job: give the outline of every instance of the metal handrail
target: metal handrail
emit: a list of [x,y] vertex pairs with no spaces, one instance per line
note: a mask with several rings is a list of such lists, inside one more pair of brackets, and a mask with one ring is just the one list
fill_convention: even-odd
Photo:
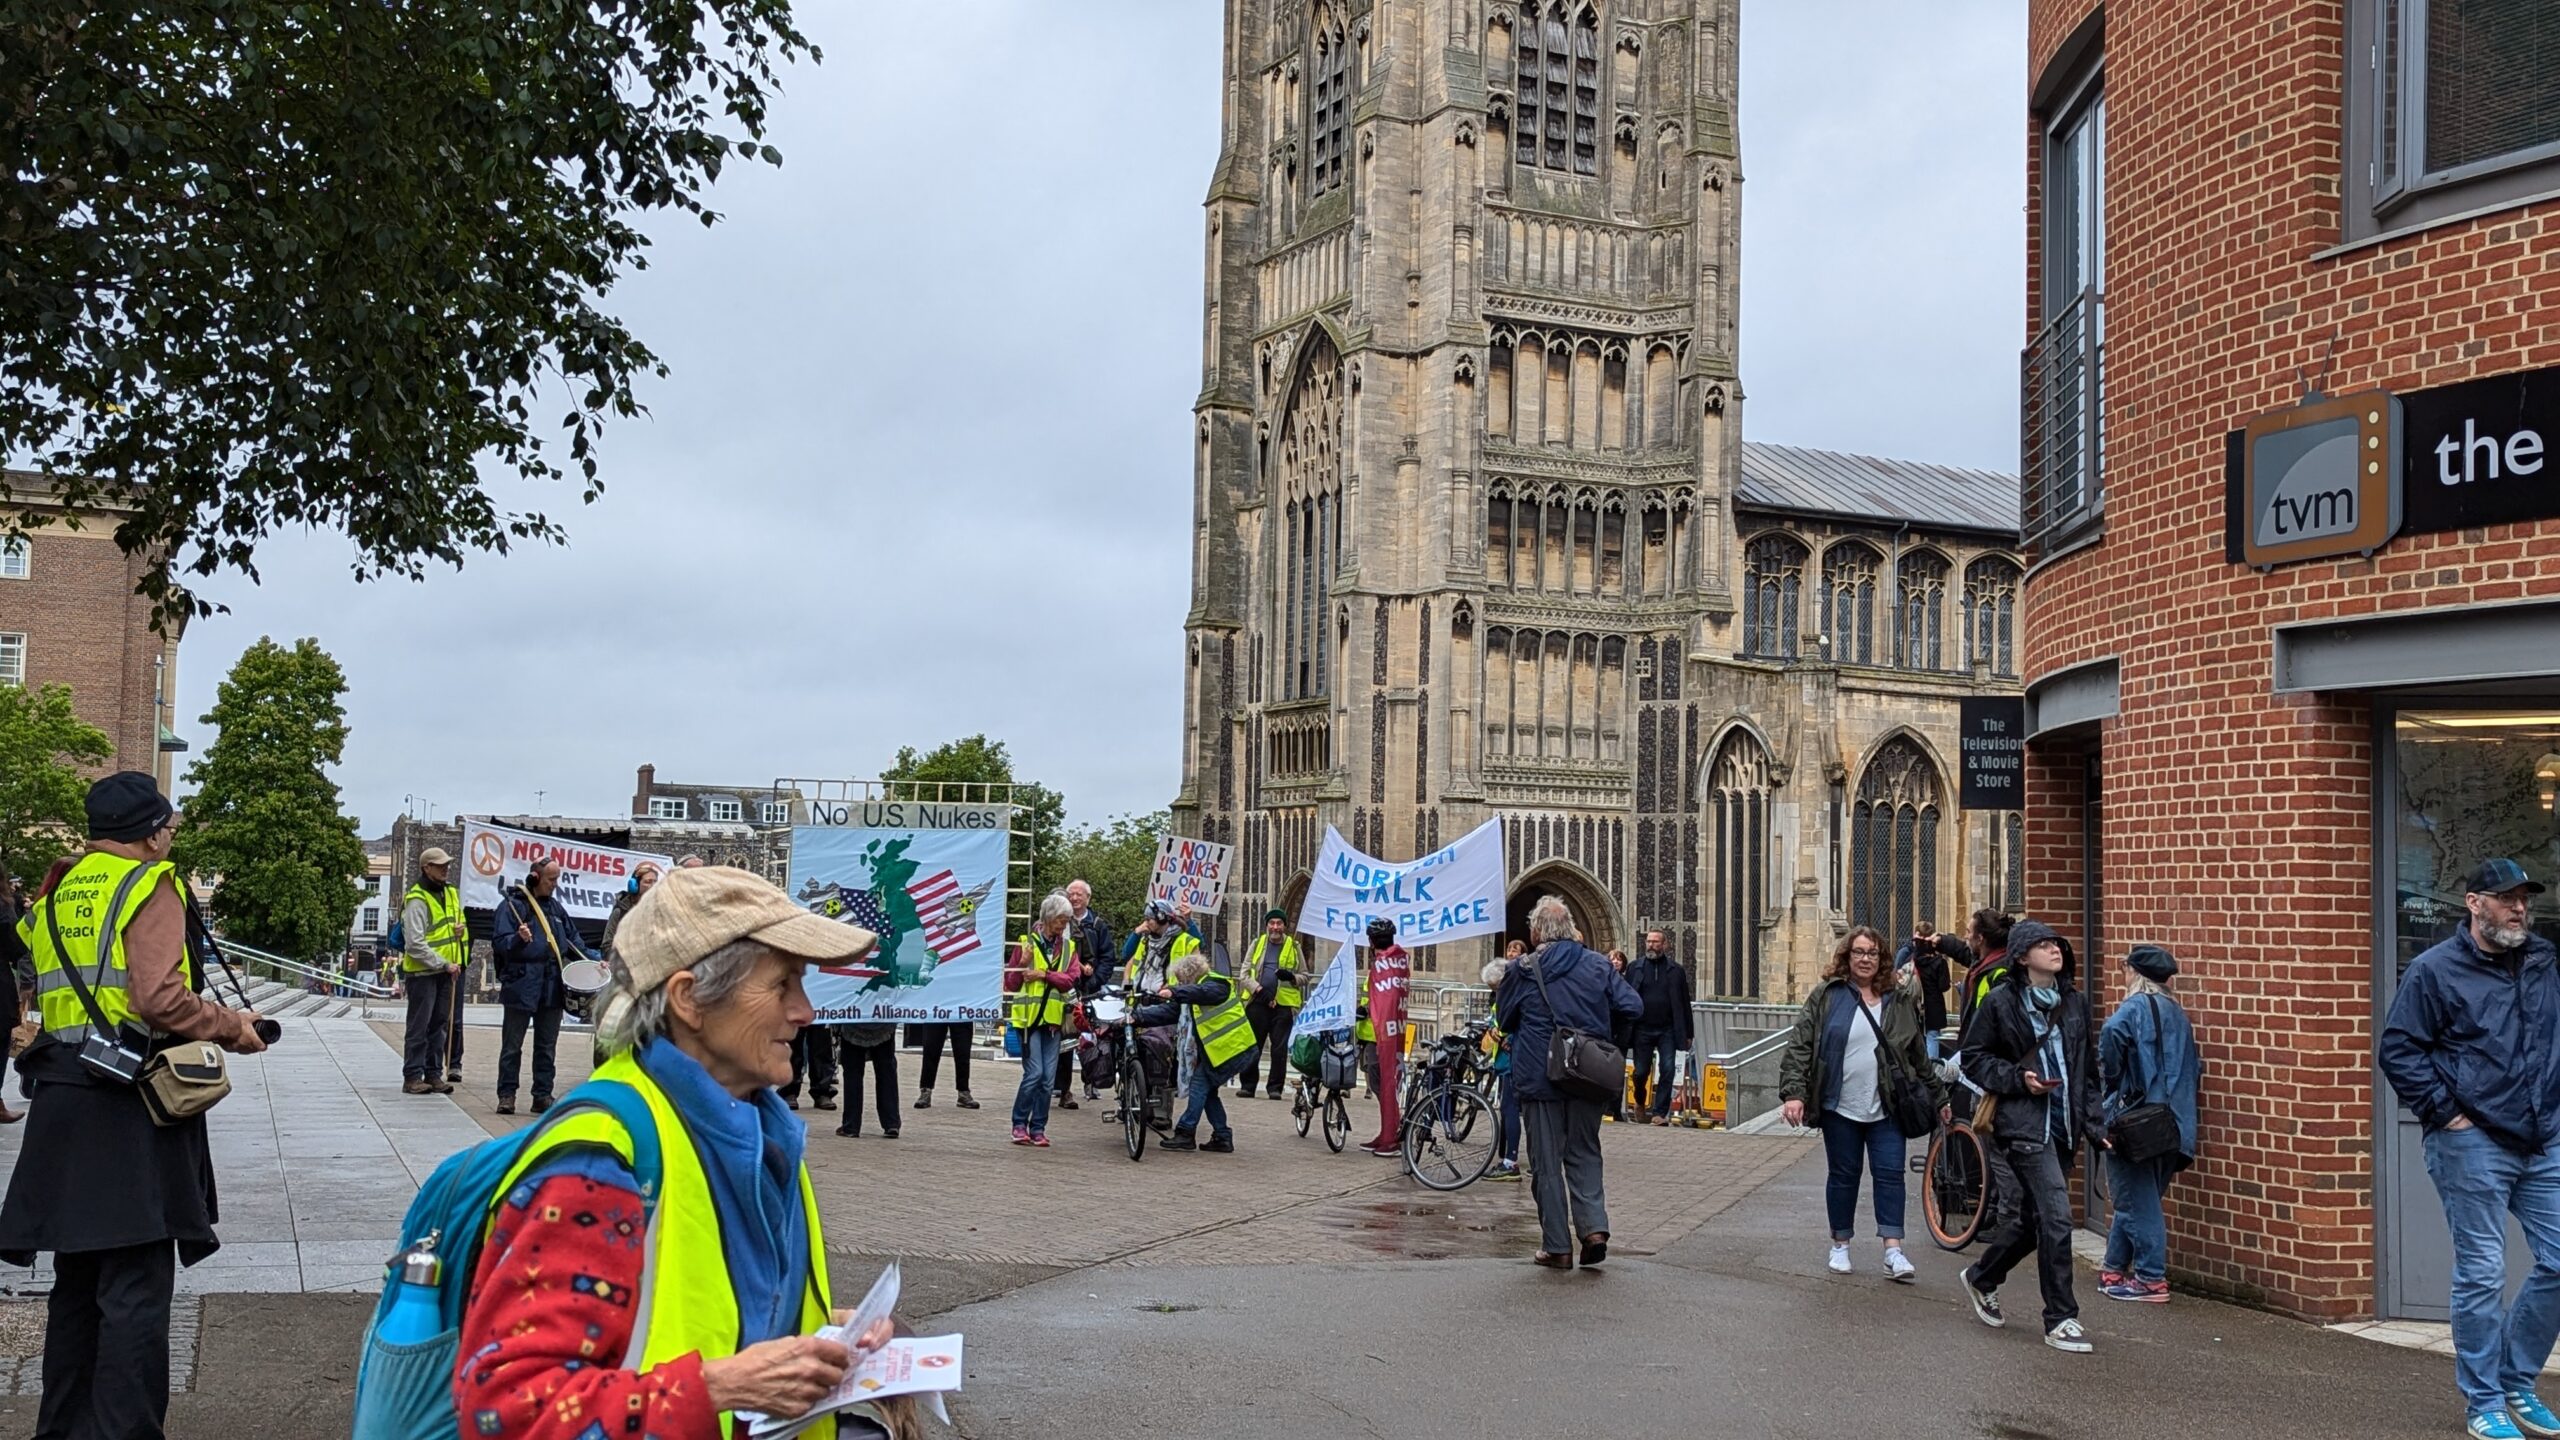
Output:
[[379,986],[357,979],[352,972],[324,969],[305,962],[292,960],[233,940],[223,939],[218,942],[223,953],[242,969],[255,973],[261,968],[289,972],[307,979],[318,979],[346,989],[354,996],[371,999],[396,999],[399,992],[392,988]]

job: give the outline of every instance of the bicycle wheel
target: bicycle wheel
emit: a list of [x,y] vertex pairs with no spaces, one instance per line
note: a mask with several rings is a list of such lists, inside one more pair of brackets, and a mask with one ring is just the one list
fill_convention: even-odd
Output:
[[1480,1092],[1467,1087],[1448,1087],[1431,1092],[1418,1114],[1408,1116],[1403,1142],[1403,1156],[1407,1170],[1425,1187],[1438,1191],[1453,1191],[1469,1185],[1488,1171],[1495,1157],[1497,1126],[1488,1119],[1491,1107]]
[[1311,1123],[1316,1107],[1311,1104],[1306,1083],[1302,1079],[1293,1097],[1292,1113],[1295,1121],[1296,1133],[1303,1138],[1310,1133]]
[[1323,1107],[1323,1135],[1328,1148],[1335,1154],[1345,1150],[1351,1127],[1347,1104],[1341,1091],[1329,1091]]
[[1959,1122],[1941,1128],[1931,1142],[1926,1159],[1922,1191],[1924,1218],[1934,1242],[1949,1252],[1961,1252],[1975,1239],[1987,1211],[1987,1161],[1981,1142],[1969,1125]]
[[1142,1072],[1134,1064],[1123,1067],[1118,1088],[1118,1101],[1126,1151],[1133,1162],[1142,1160],[1146,1145],[1148,1128],[1147,1117],[1148,1104]]

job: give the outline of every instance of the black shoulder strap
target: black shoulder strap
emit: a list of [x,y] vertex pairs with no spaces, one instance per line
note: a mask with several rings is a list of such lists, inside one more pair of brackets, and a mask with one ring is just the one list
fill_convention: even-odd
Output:
[[[1847,986],[1854,1007],[1875,1034],[1878,1052],[1885,1057],[1888,1068],[1892,1070],[1897,1080],[1904,1077],[1898,1057],[1893,1054],[1893,1048],[1883,1034],[1873,1011],[1868,1010],[1854,982]],[[1890,1003],[1894,992],[1887,992],[1879,1007]]]

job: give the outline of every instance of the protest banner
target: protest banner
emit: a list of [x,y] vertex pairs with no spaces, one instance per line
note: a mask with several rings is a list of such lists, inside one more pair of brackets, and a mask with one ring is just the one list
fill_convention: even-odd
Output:
[[1504,928],[1508,883],[1500,820],[1490,820],[1448,846],[1408,862],[1387,863],[1354,850],[1328,825],[1296,930],[1302,934],[1366,946],[1368,923],[1378,917],[1395,922],[1398,944],[1410,947],[1498,933]]
[[841,828],[816,826],[794,828],[787,887],[794,901],[816,913],[870,930],[881,938],[871,958],[812,970],[805,983],[819,1024],[898,1021],[992,1023],[999,1018],[1009,835],[1002,830]]
[[1222,901],[1233,854],[1232,846],[1208,841],[1169,835],[1161,839],[1147,898],[1172,904],[1187,903],[1195,914],[1215,914]]
[[662,875],[673,868],[671,857],[647,852],[627,851],[466,820],[463,825],[462,901],[466,909],[495,910],[507,889],[520,885],[537,859],[557,860],[563,868],[556,897],[574,919],[600,921],[606,919],[616,898],[625,890],[634,868],[644,862],[656,865]]
[[1355,994],[1358,967],[1355,954],[1347,946],[1338,947],[1323,971],[1308,990],[1292,1026],[1296,1033],[1310,1034],[1351,1028],[1356,1020],[1357,1001]]

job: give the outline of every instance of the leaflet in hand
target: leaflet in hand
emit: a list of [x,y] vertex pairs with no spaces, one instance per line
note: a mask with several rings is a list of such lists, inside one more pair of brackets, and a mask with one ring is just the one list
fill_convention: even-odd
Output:
[[[928,1395],[934,1408],[939,1411],[938,1394],[961,1389],[963,1372],[963,1339],[956,1334],[937,1337],[901,1337],[863,1358],[831,1394],[804,1415],[788,1420],[742,1414],[739,1418],[749,1419],[751,1440],[787,1440],[821,1418],[866,1402],[906,1395]],[[840,1327],[831,1327],[820,1334],[850,1344],[854,1333]]]

